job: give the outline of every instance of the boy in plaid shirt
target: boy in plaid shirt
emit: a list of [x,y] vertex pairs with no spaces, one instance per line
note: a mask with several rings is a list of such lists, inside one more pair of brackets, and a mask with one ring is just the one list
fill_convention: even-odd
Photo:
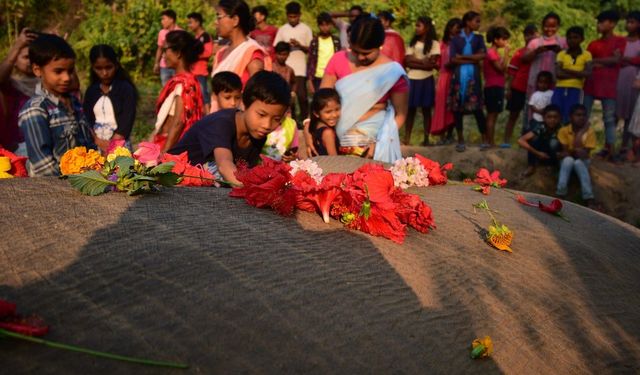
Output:
[[75,53],[66,41],[56,35],[42,34],[29,45],[29,55],[34,74],[41,79],[41,83],[36,89],[35,95],[26,102],[19,114],[19,125],[25,138],[29,160],[29,176],[56,176],[60,174],[59,165],[60,159],[67,150],[79,146],[83,146],[96,149],[91,130],[82,111],[82,105],[75,96],[69,94],[73,86],[75,63]]

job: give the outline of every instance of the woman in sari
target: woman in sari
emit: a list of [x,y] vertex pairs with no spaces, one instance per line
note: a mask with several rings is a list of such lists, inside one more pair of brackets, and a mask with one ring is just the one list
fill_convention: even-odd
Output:
[[[336,53],[329,61],[320,88],[335,88],[342,98],[342,115],[336,128],[340,145],[339,153],[371,158],[381,161],[391,163],[401,158],[398,129],[404,125],[408,109],[408,79],[402,66],[379,52],[386,36],[380,20],[369,17],[361,17],[352,26],[350,36],[350,49]],[[305,126],[305,137],[308,155],[317,155],[311,136]]]
[[200,85],[190,70],[191,65],[196,62],[203,49],[202,43],[194,38],[190,33],[182,30],[176,30],[168,33],[166,37],[165,57],[168,67],[175,69],[176,75],[169,80],[162,89],[156,105],[157,118],[154,131],[152,135],[152,141],[160,146],[163,153],[173,147],[192,125],[202,117],[203,103]]
[[[240,77],[243,85],[257,72],[265,69],[271,71],[271,60],[268,54],[260,44],[247,36],[255,27],[253,16],[251,16],[250,9],[246,2],[242,0],[221,0],[216,8],[217,13],[216,30],[219,37],[229,40],[230,44],[218,50],[215,56],[213,70],[211,76],[223,71],[232,71]],[[213,103],[217,101],[212,100],[212,112],[215,112]]]

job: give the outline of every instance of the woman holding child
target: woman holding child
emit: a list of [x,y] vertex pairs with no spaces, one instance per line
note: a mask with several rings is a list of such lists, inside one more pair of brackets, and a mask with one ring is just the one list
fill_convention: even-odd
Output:
[[[401,158],[398,129],[404,124],[408,109],[408,79],[402,66],[382,54],[380,50],[385,38],[384,28],[378,19],[364,17],[357,20],[352,26],[350,36],[350,50],[335,53],[328,64],[320,88],[335,88],[340,95],[342,102],[341,116],[336,127],[336,131],[340,145],[340,153],[372,158],[379,161],[392,162]],[[308,153],[317,154],[309,132],[305,129]]]

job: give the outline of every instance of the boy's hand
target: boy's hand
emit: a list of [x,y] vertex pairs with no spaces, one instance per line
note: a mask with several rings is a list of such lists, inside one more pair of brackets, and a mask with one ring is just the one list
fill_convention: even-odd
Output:
[[299,43],[296,39],[292,38],[291,38],[289,42],[290,42],[291,45],[295,47],[299,47],[300,45],[300,41]]
[[543,160],[547,160],[551,158],[550,157],[547,153],[543,152],[537,152],[537,157]]

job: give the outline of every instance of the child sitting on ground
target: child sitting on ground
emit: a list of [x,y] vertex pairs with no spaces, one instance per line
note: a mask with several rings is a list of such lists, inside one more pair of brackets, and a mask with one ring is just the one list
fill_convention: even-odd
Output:
[[191,165],[201,164],[215,176],[235,185],[242,185],[235,176],[236,162],[243,160],[250,165],[255,165],[258,161],[267,136],[281,124],[291,100],[290,87],[281,76],[276,73],[261,70],[249,79],[242,96],[245,111],[240,111],[236,109],[224,109],[203,118],[192,126],[174,147],[167,152],[171,154],[178,155],[186,151]]
[[83,146],[90,148],[96,148],[92,134],[82,110],[82,105],[74,95],[70,95],[75,74],[75,53],[69,44],[62,38],[52,34],[41,34],[29,45],[29,56],[34,74],[41,79],[41,86],[36,89],[35,95],[25,103],[19,115],[19,126],[24,133],[29,161],[29,176],[55,176],[60,175],[59,162],[65,152],[74,147]]
[[578,104],[573,106],[570,113],[570,125],[561,128],[558,132],[558,140],[562,147],[562,151],[557,154],[560,161],[560,170],[556,194],[561,197],[566,196],[568,184],[572,171],[575,171],[580,181],[582,196],[583,199],[588,206],[592,206],[594,197],[592,190],[590,174],[589,175],[590,153],[596,146],[596,136],[594,130],[588,126],[587,110],[584,105]]
[[561,123],[561,113],[559,107],[553,104],[545,107],[543,115],[544,124],[539,124],[518,139],[518,144],[524,149],[528,151],[528,167],[522,175],[526,177],[533,175],[538,164],[549,165],[555,165],[557,161],[556,155],[559,145],[556,134]]
[[242,83],[240,77],[235,73],[228,71],[224,71],[216,74],[212,77],[211,82],[212,88],[211,103],[214,103],[211,108],[211,113],[224,109],[239,108],[241,104],[242,92]]
[[551,104],[553,93],[552,87],[553,83],[553,76],[551,72],[547,71],[542,71],[537,75],[536,90],[532,95],[529,101],[529,108],[532,114],[531,116],[531,120],[528,124],[527,128],[522,128],[522,134],[526,134],[531,129],[543,124],[543,112],[545,107]]
[[309,129],[313,139],[314,146],[319,155],[338,155],[339,144],[335,129],[340,118],[341,112],[341,103],[339,94],[335,89],[327,88],[321,88],[314,95],[311,107],[311,118]]

